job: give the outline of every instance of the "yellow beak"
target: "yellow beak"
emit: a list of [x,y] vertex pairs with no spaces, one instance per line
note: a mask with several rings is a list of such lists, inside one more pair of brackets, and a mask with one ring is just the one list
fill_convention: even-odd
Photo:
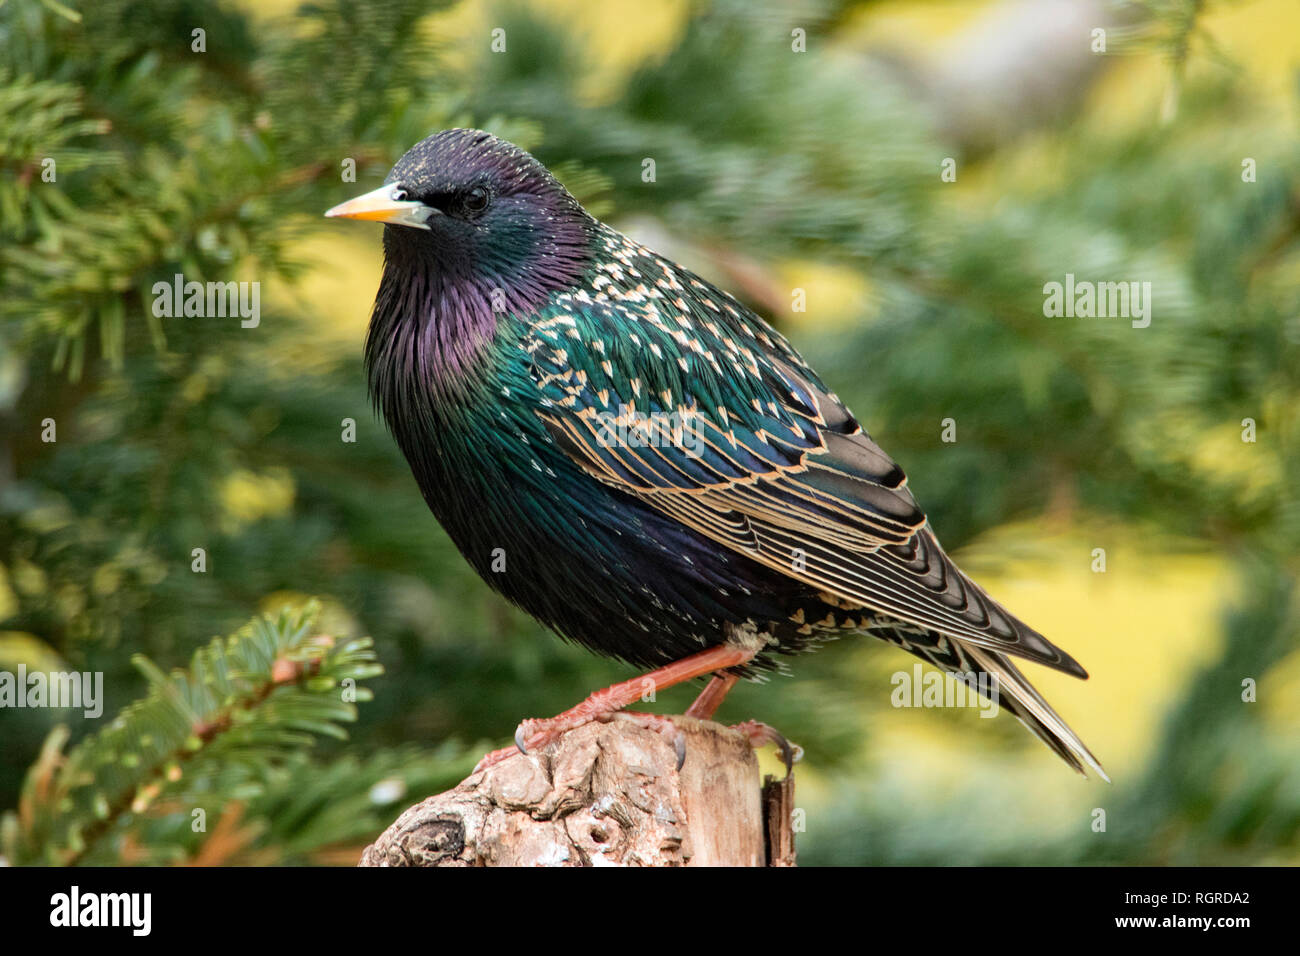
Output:
[[331,218],[347,218],[381,222],[429,230],[427,219],[439,211],[420,202],[397,198],[405,194],[399,184],[390,183],[340,204],[326,211],[324,215]]

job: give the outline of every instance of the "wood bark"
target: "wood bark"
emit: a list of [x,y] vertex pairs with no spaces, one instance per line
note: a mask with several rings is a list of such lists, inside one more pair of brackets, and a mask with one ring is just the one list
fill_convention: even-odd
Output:
[[682,716],[671,718],[686,740],[686,760],[679,773],[672,740],[621,714],[610,721],[589,724],[570,732],[540,753],[517,755],[469,777],[453,789],[408,808],[363,854],[360,866],[761,866],[769,864],[769,846],[774,847],[774,865],[795,864],[790,819],[793,801],[793,779],[760,786],[757,760],[746,737],[721,725]]

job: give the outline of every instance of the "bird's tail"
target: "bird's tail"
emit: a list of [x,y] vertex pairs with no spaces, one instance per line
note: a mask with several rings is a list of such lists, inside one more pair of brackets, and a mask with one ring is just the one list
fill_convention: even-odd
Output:
[[[1099,762],[1078,736],[1043,698],[1008,657],[998,652],[933,632],[892,627],[870,629],[869,633],[895,644],[951,674],[960,675],[976,674],[975,687],[988,696],[995,694],[999,706],[1004,707],[1077,772],[1086,776],[1089,767],[1109,783],[1109,778]],[[989,675],[991,681],[977,679],[982,674]]]
[[1109,783],[1110,779],[1096,758],[1078,736],[1053,709],[1007,657],[999,653],[967,644],[964,649],[979,670],[995,678],[999,704],[1009,710],[1024,725],[1076,771],[1086,776],[1085,764]]

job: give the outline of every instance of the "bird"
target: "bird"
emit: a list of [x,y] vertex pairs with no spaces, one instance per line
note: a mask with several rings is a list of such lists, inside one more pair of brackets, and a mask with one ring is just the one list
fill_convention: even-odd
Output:
[[[522,720],[510,746],[486,755],[478,769],[548,746],[575,727],[618,714],[653,690],[708,678],[688,716],[711,718],[735,682],[789,670],[787,658],[851,633],[875,637],[987,691],[1076,772],[1106,775],[1100,763],[1013,663],[1015,657],[1086,679],[1082,665],[993,599],[949,558],[908,486],[907,476],[784,336],[729,293],[599,221],[528,151],[480,129],[448,129],[433,134],[408,149],[378,188],[328,209],[326,217],[383,222],[383,268],[363,351],[370,397],[407,461],[426,503],[464,558],[493,589],[564,638],[648,672],[593,694],[558,717]],[[737,725],[756,746],[775,741],[789,764],[794,748],[765,723]],[[647,725],[671,735],[671,718],[637,714]]]

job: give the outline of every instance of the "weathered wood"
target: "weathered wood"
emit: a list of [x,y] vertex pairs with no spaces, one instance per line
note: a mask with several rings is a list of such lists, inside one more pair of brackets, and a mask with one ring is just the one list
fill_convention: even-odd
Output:
[[796,866],[796,856],[794,842],[793,815],[795,810],[794,797],[794,778],[792,774],[781,779],[769,775],[765,777],[762,791],[767,865],[775,867]]
[[[512,757],[405,811],[363,854],[360,866],[497,866],[532,865],[765,866],[767,834],[757,760],[745,736],[715,723],[676,715],[672,721],[686,736],[687,760],[679,773],[670,739],[621,715],[608,722],[590,724],[570,732],[541,753]],[[789,843],[788,865],[793,863],[792,836]]]

